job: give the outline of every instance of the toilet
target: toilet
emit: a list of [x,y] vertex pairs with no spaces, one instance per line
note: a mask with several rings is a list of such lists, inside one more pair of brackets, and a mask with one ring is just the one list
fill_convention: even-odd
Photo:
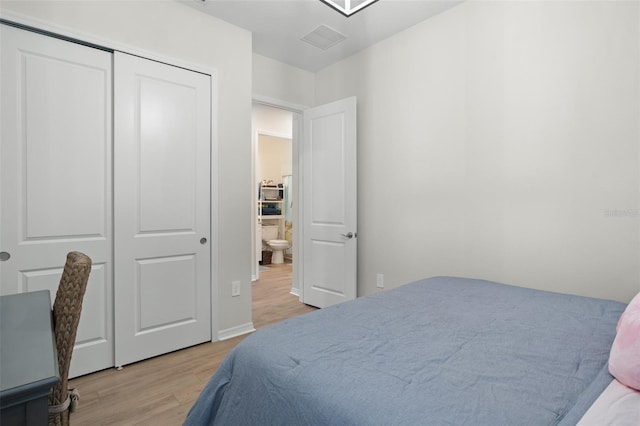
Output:
[[289,248],[289,242],[286,240],[270,240],[266,243],[271,247],[273,253],[271,263],[274,264],[280,264],[284,263],[284,251]]
[[284,251],[290,247],[288,240],[281,240],[277,239],[278,235],[278,227],[273,225],[262,225],[262,236],[263,242],[267,244],[271,248],[272,252],[271,264],[280,264],[284,263]]

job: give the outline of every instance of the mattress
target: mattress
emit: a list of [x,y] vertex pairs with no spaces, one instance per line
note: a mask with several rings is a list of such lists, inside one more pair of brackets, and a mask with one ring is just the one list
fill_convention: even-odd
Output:
[[615,335],[615,326],[626,305],[617,302],[529,289],[487,281],[452,277],[434,277],[303,315],[261,330],[241,342],[225,359],[188,414],[185,425],[409,425],[575,425],[612,380],[606,369],[609,350]]

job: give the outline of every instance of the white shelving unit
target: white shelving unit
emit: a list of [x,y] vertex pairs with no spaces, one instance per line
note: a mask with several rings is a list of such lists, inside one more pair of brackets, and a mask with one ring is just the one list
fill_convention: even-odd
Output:
[[[259,197],[258,204],[258,220],[259,224],[270,225],[274,225],[278,226],[279,238],[283,238],[284,232],[284,221],[285,217],[284,212],[284,199],[280,196],[280,192],[284,193],[285,188],[274,186],[268,186],[262,185],[260,192],[261,196]],[[263,208],[273,207],[279,209],[280,209],[280,214],[263,214]]]

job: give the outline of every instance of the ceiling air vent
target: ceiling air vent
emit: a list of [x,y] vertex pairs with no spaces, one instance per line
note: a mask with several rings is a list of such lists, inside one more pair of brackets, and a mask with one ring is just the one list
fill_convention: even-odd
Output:
[[341,42],[347,38],[346,36],[331,28],[325,25],[321,25],[300,39],[322,50],[326,50],[335,45]]

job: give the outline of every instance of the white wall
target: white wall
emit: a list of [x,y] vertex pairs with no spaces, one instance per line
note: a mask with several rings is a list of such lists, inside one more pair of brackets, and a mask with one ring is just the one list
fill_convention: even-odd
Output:
[[[218,162],[212,166],[221,184],[219,190],[219,208],[215,210],[213,220],[220,224],[220,234],[211,239],[219,246],[218,270],[214,270],[214,278],[219,284],[219,311],[214,311],[220,331],[251,324],[251,229],[254,219],[247,192],[251,186],[251,71],[252,67],[251,34],[247,31],[201,13],[194,9],[173,1],[3,1],[0,6],[4,18],[6,14],[19,15],[76,33],[80,39],[85,35],[122,44],[160,56],[215,69],[218,83],[217,126],[214,130],[218,143]],[[241,281],[241,297],[231,297],[231,283],[234,279]]]
[[254,53],[253,58],[253,90],[254,96],[264,97],[286,102],[302,106],[313,106],[315,93],[315,74]]
[[421,278],[439,274],[478,277],[536,288],[628,301],[640,288],[639,172],[640,160],[640,2],[492,1],[469,1],[413,27],[317,74],[315,99],[318,104],[353,95],[358,97],[359,226],[358,295],[375,293],[375,273],[384,273],[387,288]]
[[258,181],[267,180],[272,180],[274,184],[283,183],[283,176],[292,174],[292,140],[290,139],[267,135],[260,135],[258,142],[258,155],[256,173]]

